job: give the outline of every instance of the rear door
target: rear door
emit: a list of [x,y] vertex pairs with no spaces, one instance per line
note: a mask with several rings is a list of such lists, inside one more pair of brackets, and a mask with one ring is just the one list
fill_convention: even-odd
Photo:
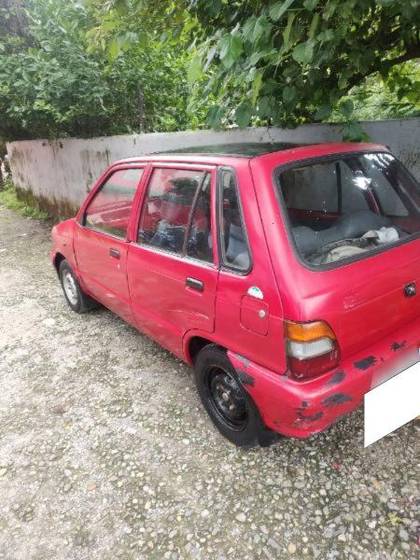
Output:
[[246,160],[234,169],[228,167],[219,169],[218,194],[218,205],[220,269],[216,305],[216,330],[217,338],[230,349],[259,364],[280,373],[286,371],[286,361],[283,331],[283,312],[264,234],[248,161]]
[[127,235],[133,201],[144,170],[140,167],[119,167],[109,174],[89,202],[80,221],[76,226],[74,241],[75,256],[80,276],[84,287],[92,296],[104,305],[128,321],[132,321],[126,271],[128,246]]
[[212,332],[214,328],[214,307],[218,272],[213,256],[214,234],[212,204],[215,186],[215,169],[209,166],[196,166],[185,164],[159,164],[152,168],[139,213],[136,240],[129,246],[127,269],[133,314],[138,327],[177,355],[182,357],[182,339],[187,330],[197,329],[203,332]]

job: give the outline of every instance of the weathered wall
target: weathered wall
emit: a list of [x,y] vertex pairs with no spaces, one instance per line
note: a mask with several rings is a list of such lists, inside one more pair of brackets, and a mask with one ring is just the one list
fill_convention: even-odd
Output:
[[[65,139],[53,141],[42,140],[11,142],[7,146],[14,181],[23,196],[34,197],[39,201],[41,206],[57,216],[69,215],[78,207],[93,183],[109,163],[122,158],[136,156],[153,152],[197,145],[206,145],[214,143],[259,142],[277,141],[322,142],[342,139],[339,126],[321,125],[305,125],[292,130],[259,128],[219,132],[211,131],[194,131],[115,136],[89,139]],[[387,144],[392,150],[411,170],[420,181],[420,119],[379,121],[362,123],[372,141]]]

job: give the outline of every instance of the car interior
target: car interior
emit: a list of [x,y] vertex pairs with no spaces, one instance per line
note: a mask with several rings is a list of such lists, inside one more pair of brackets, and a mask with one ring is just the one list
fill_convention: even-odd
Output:
[[420,230],[419,213],[413,207],[416,203],[410,195],[409,181],[399,173],[397,165],[393,165],[392,157],[387,154],[369,154],[363,157],[354,156],[334,161],[321,162],[294,168],[284,171],[279,178],[280,191],[286,207],[293,238],[299,253],[308,263],[317,265],[325,264],[364,253],[384,244],[394,242]]

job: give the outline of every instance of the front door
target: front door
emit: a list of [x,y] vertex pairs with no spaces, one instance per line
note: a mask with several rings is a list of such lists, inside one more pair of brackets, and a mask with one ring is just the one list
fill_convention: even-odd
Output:
[[95,193],[85,209],[81,222],[76,225],[76,233],[74,239],[74,245],[76,260],[82,284],[88,293],[108,308],[128,321],[132,322],[132,318],[126,272],[128,247],[127,234],[133,200],[143,172],[143,168],[131,167],[115,169],[105,180]]
[[210,167],[199,167],[179,164],[179,166],[160,164],[153,167],[141,208],[136,242],[131,243],[128,250],[127,269],[133,314],[138,327],[177,355],[182,357],[182,339],[187,330],[197,329],[203,332],[212,332],[214,328],[214,310],[218,271],[213,260],[213,226],[212,205],[215,177],[215,171]]

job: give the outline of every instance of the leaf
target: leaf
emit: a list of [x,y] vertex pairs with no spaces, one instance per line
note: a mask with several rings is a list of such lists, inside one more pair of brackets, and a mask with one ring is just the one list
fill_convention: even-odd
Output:
[[246,20],[243,26],[242,30],[242,34],[245,41],[253,40],[252,39],[252,37],[255,25],[256,20],[255,16],[252,16]]
[[222,122],[223,114],[224,112],[222,107],[218,105],[213,105],[209,110],[208,112],[206,121],[211,128],[216,128],[214,129],[220,128],[221,120]]
[[231,36],[230,45],[230,55],[235,61],[239,58],[242,53],[243,49],[243,44],[242,39],[239,34],[236,34]]
[[226,68],[230,68],[239,58],[242,53],[243,49],[243,43],[241,38],[239,34],[232,35],[230,34],[225,34],[221,39],[219,43],[220,55],[223,64]]
[[188,83],[193,84],[201,78],[203,74],[201,60],[200,56],[196,53],[193,58],[192,58],[188,67],[187,75]]
[[117,39],[113,39],[109,44],[108,49],[108,57],[111,62],[115,60],[119,55],[121,51],[120,45],[118,40]]
[[206,60],[204,67],[204,71],[206,71],[209,67],[213,60],[217,51],[217,50],[216,46],[214,46],[210,48],[207,55]]
[[317,11],[313,16],[308,34],[309,38],[312,39],[314,38],[319,22],[320,18],[320,15]]
[[368,141],[369,139],[368,135],[364,131],[361,126],[358,122],[349,122],[344,125],[342,131],[344,141],[357,142]]
[[236,122],[240,128],[244,128],[248,126],[250,122],[252,115],[253,111],[251,103],[248,101],[243,101],[237,108],[235,112],[235,118]]
[[263,75],[262,71],[257,71],[252,84],[252,105],[255,106],[262,84],[262,81]]
[[346,99],[342,101],[341,101],[338,108],[340,112],[344,117],[348,119],[351,115],[354,109],[354,105],[352,100],[350,99]]
[[335,37],[334,33],[332,29],[327,29],[324,31],[322,31],[318,34],[317,39],[320,41],[325,41],[327,42],[333,40]]
[[258,52],[253,52],[249,58],[247,60],[247,64],[250,66],[255,66],[263,56],[267,53],[259,51],[261,52],[256,51]]
[[308,41],[307,42],[298,44],[292,51],[292,56],[296,62],[305,65],[310,63],[313,57],[313,44]]
[[286,27],[283,33],[283,40],[284,48],[287,49],[289,48],[290,34],[291,34],[292,26],[296,16],[296,12],[291,12],[288,14],[288,18]]
[[296,0],[281,0],[272,5],[269,11],[270,18],[274,21],[278,21],[283,15],[291,6],[294,2]]
[[226,34],[221,37],[221,38],[219,42],[219,55],[222,60],[227,56],[229,50],[230,44],[230,35]]
[[338,87],[342,90],[346,89],[348,82],[347,78],[345,75],[341,75],[338,80]]
[[283,88],[282,95],[283,99],[286,104],[290,104],[296,97],[296,88],[293,86],[286,86]]
[[328,118],[331,115],[332,111],[332,107],[329,105],[321,105],[316,112],[314,116],[315,120],[324,120]]
[[259,117],[266,118],[272,116],[274,109],[274,103],[272,98],[270,97],[264,96],[259,99],[258,104],[258,109],[257,109]]
[[262,15],[255,21],[255,25],[253,31],[252,38],[254,43],[259,41],[263,35],[268,36],[270,35],[272,29],[272,25],[266,17]]
[[310,11],[313,11],[316,6],[318,5],[319,1],[320,0],[305,0],[303,4],[306,9]]

